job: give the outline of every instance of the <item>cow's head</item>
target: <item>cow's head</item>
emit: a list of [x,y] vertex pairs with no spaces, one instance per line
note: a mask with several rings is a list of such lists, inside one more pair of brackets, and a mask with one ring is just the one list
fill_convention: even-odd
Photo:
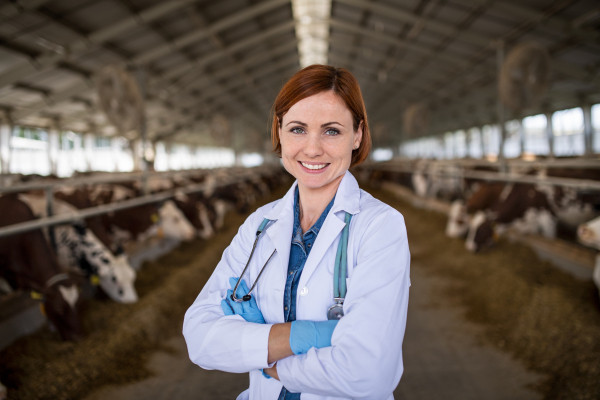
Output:
[[577,232],[578,240],[583,244],[600,250],[600,217],[579,226]]
[[174,202],[169,200],[162,205],[159,210],[159,215],[160,217],[158,222],[165,237],[167,237],[179,240],[188,241],[193,240],[196,236],[196,231],[194,227],[185,216],[180,209],[176,206]]
[[136,277],[136,271],[131,267],[125,254],[122,254],[116,257],[111,257],[110,262],[102,265],[98,270],[99,284],[103,291],[113,300],[122,303],[134,303],[138,301],[138,296],[134,285]]
[[103,291],[112,299],[118,302],[125,303],[131,303],[136,302],[138,298],[134,285],[136,274],[130,265],[125,254],[115,256],[88,230],[78,230],[78,240],[73,243],[73,245],[79,253],[79,259],[80,267],[85,267],[84,270],[88,275],[97,275],[99,279],[99,284]]
[[448,221],[446,227],[446,236],[454,238],[464,237],[467,233],[469,229],[469,225],[470,217],[466,211],[466,207],[463,201],[459,200],[456,200],[451,204]]
[[57,329],[63,340],[80,340],[83,336],[78,309],[79,295],[79,289],[71,279],[67,279],[55,284],[51,286],[44,291],[44,309],[47,316],[50,321]]
[[472,252],[477,252],[494,244],[496,239],[495,230],[495,223],[491,220],[487,218],[485,213],[479,210],[473,217],[470,222],[467,238],[465,245],[466,249]]

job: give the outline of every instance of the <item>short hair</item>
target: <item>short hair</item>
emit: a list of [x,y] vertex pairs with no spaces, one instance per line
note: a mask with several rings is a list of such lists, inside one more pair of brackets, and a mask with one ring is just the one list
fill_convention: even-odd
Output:
[[347,69],[324,65],[316,64],[304,68],[292,76],[283,87],[279,93],[271,109],[271,136],[274,152],[281,158],[281,145],[278,131],[281,127],[283,117],[294,104],[308,97],[327,91],[333,91],[345,104],[351,112],[353,119],[353,130],[357,131],[362,120],[363,135],[358,149],[352,151],[351,168],[361,163],[367,158],[371,148],[371,137],[369,129],[366,109],[359,85],[355,77]]

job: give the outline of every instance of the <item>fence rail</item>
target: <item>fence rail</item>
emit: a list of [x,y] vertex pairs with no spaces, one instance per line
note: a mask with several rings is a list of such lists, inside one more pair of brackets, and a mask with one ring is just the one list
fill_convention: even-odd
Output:
[[[467,178],[487,181],[491,181],[513,183],[523,183],[554,186],[569,187],[582,190],[596,190],[600,191],[600,181],[581,179],[554,177],[542,177],[508,173],[480,171],[466,171],[462,170],[459,174],[440,171],[418,171],[425,175],[453,178]],[[365,169],[386,171],[393,172],[400,172],[415,173],[415,169],[409,166],[393,165],[382,165],[378,166],[373,164],[364,167]]]
[[139,206],[163,201],[175,197],[176,193],[182,192],[186,194],[210,190],[227,185],[244,181],[251,177],[250,172],[240,174],[235,177],[227,179],[222,182],[213,184],[200,183],[143,196],[132,199],[84,209],[69,214],[55,215],[42,218],[33,221],[29,221],[0,228],[0,237],[8,236],[23,233],[28,231],[56,225],[78,222],[90,217]]

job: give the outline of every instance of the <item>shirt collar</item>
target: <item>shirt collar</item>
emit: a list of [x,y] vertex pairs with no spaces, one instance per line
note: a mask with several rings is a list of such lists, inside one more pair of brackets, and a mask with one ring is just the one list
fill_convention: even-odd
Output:
[[[326,218],[334,203],[336,195],[334,197],[327,206],[318,219],[312,226],[311,228],[304,233],[304,235],[308,234],[309,232],[313,232],[315,236],[317,236]],[[299,195],[299,191],[297,186],[295,190],[294,203],[294,236],[298,231],[301,236],[302,233],[300,225],[301,223],[300,218]]]

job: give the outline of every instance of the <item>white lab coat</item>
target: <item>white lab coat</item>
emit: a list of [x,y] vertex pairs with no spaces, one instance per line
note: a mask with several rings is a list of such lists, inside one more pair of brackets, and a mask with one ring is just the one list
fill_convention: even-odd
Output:
[[[345,314],[336,327],[332,337],[332,346],[319,349],[311,348],[307,354],[292,356],[277,362],[277,369],[280,381],[263,377],[259,369],[269,367],[267,361],[269,332],[272,324],[284,322],[283,299],[290,252],[294,215],[293,210],[295,183],[282,199],[261,207],[245,221],[192,306],[186,312],[183,329],[191,360],[204,369],[213,369],[236,373],[250,373],[250,388],[241,394],[238,399],[264,400],[277,399],[283,385],[292,392],[302,392],[302,400],[343,398],[360,399],[393,399],[392,393],[398,384],[403,371],[402,344],[406,323],[410,281],[409,274],[410,256],[404,219],[399,212],[361,190],[352,174],[347,171],[339,186],[333,206],[325,220],[303,269],[298,288],[296,320],[326,321],[327,310],[333,303],[333,276],[334,260],[343,227],[345,211],[353,214],[349,231],[347,294],[343,308]],[[264,218],[275,221],[262,235],[244,279],[250,288],[267,259],[275,249],[275,254],[266,267],[253,294],[267,324],[249,323],[239,315],[224,316],[220,303],[229,288],[229,277],[239,277],[247,261],[259,226]]]

